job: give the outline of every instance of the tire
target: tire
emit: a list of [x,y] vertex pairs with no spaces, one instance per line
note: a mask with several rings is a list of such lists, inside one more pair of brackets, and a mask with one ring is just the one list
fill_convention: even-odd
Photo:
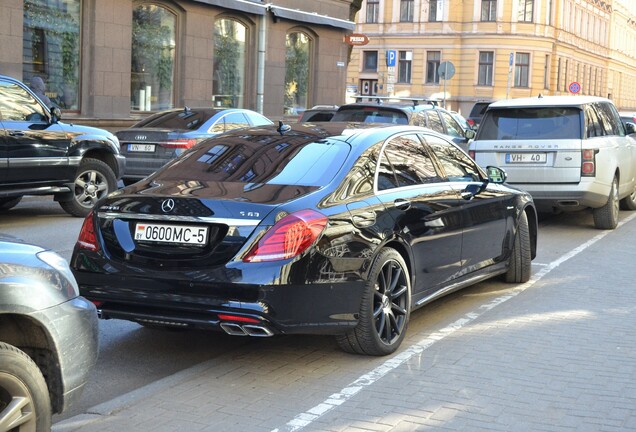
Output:
[[83,217],[87,216],[96,203],[110,193],[117,189],[117,180],[115,175],[111,168],[105,163],[96,159],[86,158],[80,164],[74,182],[73,199],[69,201],[60,202],[61,208],[72,216]]
[[531,247],[529,227],[527,215],[524,211],[520,216],[515,236],[514,243],[509,263],[508,271],[505,274],[505,281],[509,283],[523,283],[529,281],[531,274]]
[[400,254],[393,249],[387,248],[382,250],[375,260],[370,270],[367,285],[361,301],[361,306],[358,325],[353,329],[342,335],[338,335],[336,339],[340,348],[347,352],[366,355],[387,355],[395,352],[404,339],[410,315],[411,295],[410,276],[406,265]]
[[11,209],[18,205],[21,201],[23,196],[19,196],[17,197],[4,198],[0,199],[0,211],[6,211]]
[[620,208],[624,210],[627,210],[632,211],[636,210],[636,186],[635,186],[630,195],[627,196],[623,198],[620,202]]
[[605,205],[599,208],[593,210],[593,215],[595,227],[598,229],[615,229],[618,224],[619,203],[618,194],[618,179],[614,176],[611,187],[608,199]]
[[[45,380],[40,370],[28,355],[13,346],[0,342],[0,430],[7,430],[13,432],[31,432],[50,431],[51,427],[52,417],[50,398]],[[13,405],[12,409],[9,404]]]

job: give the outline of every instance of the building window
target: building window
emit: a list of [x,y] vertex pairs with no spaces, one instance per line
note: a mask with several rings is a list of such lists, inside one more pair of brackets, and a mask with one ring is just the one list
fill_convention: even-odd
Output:
[[398,83],[410,83],[411,81],[412,55],[412,51],[399,51],[398,58]]
[[523,22],[533,22],[534,0],[519,0],[518,21]]
[[414,18],[414,0],[401,0],[400,5],[400,22],[413,22]]
[[527,88],[529,85],[529,65],[530,53],[516,53],[515,58],[515,69],[514,86],[517,87]]
[[213,94],[212,98],[214,107],[225,107],[244,108],[244,94],[246,47],[247,29],[244,25],[233,19],[220,19],[215,22],[214,33],[214,60],[213,83]]
[[496,21],[496,16],[497,0],[482,0],[481,5],[481,21]]
[[306,33],[300,32],[287,33],[286,40],[285,81],[285,114],[295,114],[307,108],[309,87],[310,55],[310,38]]
[[427,54],[426,83],[429,84],[439,84],[439,76],[438,71],[440,63],[441,57],[441,51],[428,51]]
[[479,57],[478,85],[483,86],[493,86],[493,74],[494,52],[489,51],[487,52],[479,52]]
[[143,5],[133,9],[131,71],[131,111],[154,111],[167,109],[173,107],[173,90],[175,51],[176,43],[175,38],[176,16],[166,8],[155,5]]
[[443,9],[442,11],[443,0],[429,0],[429,21],[432,22],[438,21],[442,21],[442,15]]
[[379,0],[367,0],[366,19],[366,23],[378,23],[379,19]]
[[378,62],[378,51],[363,51],[363,72],[377,72]]
[[62,108],[75,110],[79,109],[78,95],[79,89],[80,53],[80,0],[24,0],[23,19],[23,80],[28,83],[35,82],[44,83],[45,93],[52,103]]

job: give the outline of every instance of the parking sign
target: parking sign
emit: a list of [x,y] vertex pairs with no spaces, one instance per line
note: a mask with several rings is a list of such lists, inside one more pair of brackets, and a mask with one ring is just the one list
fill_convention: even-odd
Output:
[[397,51],[395,50],[387,50],[386,53],[386,65],[389,67],[395,67],[396,65]]

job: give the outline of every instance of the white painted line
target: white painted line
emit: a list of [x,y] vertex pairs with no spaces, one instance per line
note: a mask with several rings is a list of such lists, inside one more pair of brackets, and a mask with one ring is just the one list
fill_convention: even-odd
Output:
[[[467,325],[485,313],[513,298],[529,288],[563,263],[587,249],[613,231],[607,230],[601,232],[593,238],[541,268],[538,272],[532,275],[529,281],[514,288],[507,294],[496,298],[480,306],[474,311],[470,312],[450,325],[432,334],[406,349],[398,353],[370,372],[361,376],[339,392],[331,395],[326,400],[303,413],[299,414],[283,426],[272,430],[272,432],[294,432],[302,429],[310,425],[316,420],[330,411],[343,404],[365,388],[372,385],[381,378],[415,356]],[[617,229],[636,217],[636,212],[632,214],[619,223]]]

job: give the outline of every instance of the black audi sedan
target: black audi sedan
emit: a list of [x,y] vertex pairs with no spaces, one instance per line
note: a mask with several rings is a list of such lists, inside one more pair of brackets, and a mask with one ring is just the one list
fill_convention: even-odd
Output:
[[94,302],[101,318],[133,320],[144,326],[221,329],[231,335],[264,337],[282,334],[333,334],[344,351],[370,355],[386,355],[396,350],[404,338],[411,312],[440,296],[491,277],[500,276],[511,283],[528,281],[537,243],[537,217],[531,195],[505,185],[505,171],[491,166],[484,172],[465,152],[437,133],[417,126],[369,125],[325,122],[260,127],[234,131],[206,140],[144,180],[109,195],[84,222],[70,262],[82,295]]

